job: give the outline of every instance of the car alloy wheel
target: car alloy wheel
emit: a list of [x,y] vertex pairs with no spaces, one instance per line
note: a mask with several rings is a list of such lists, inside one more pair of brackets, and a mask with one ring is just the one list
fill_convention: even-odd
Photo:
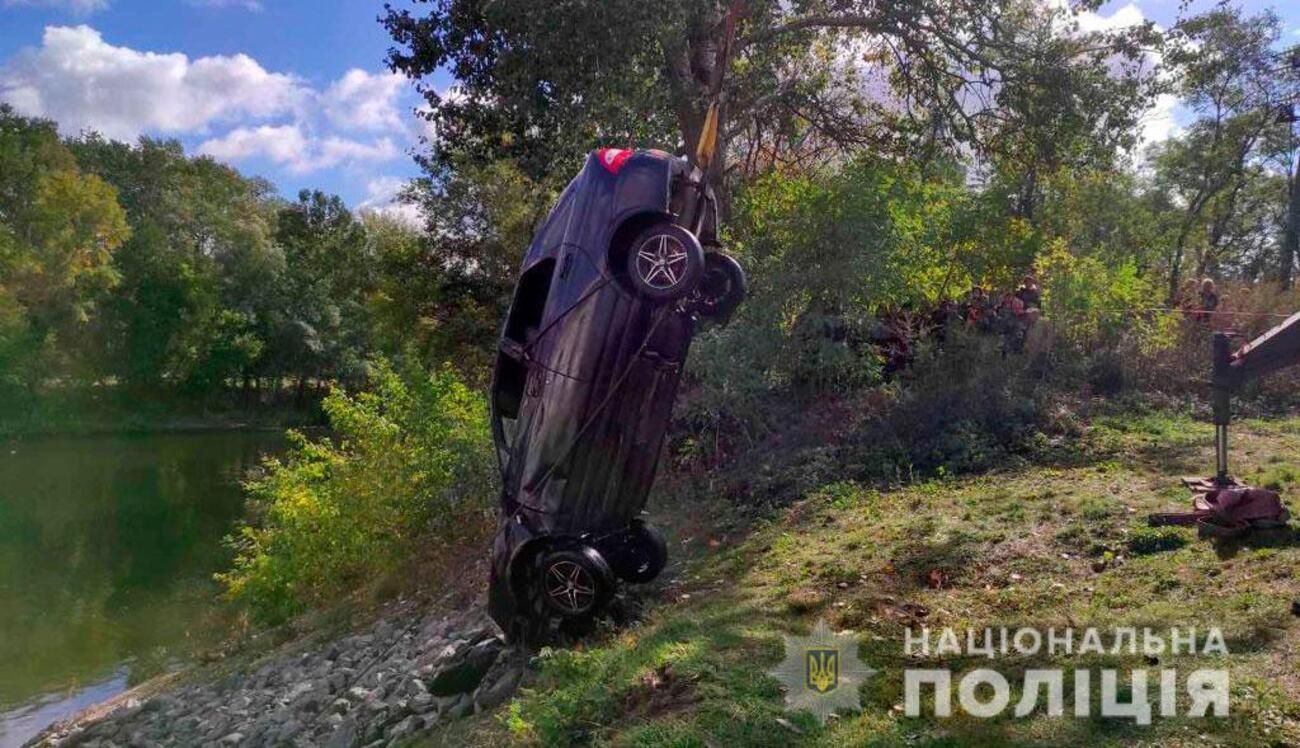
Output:
[[682,297],[694,288],[704,270],[704,255],[697,239],[686,229],[671,223],[661,222],[646,228],[632,243],[627,265],[627,271],[633,286],[640,295],[655,301],[668,301]]
[[577,550],[563,550],[550,553],[543,558],[540,570],[539,590],[545,604],[553,611],[564,617],[578,617],[593,612],[607,599],[612,589],[612,575],[604,561],[595,550],[588,548]]

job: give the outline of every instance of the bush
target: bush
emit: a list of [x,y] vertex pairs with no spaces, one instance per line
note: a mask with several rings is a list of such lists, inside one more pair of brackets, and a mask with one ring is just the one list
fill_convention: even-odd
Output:
[[471,528],[482,528],[494,482],[484,400],[447,369],[431,375],[410,368],[400,373],[381,363],[371,391],[355,394],[334,390],[323,403],[334,436],[316,441],[291,431],[293,446],[286,457],[267,461],[265,475],[247,484],[254,518],[229,540],[237,552],[233,570],[218,576],[231,599],[248,604],[260,620],[278,622],[312,605],[338,598],[407,561],[423,542],[448,542]]
[[1186,533],[1174,528],[1161,528],[1139,527],[1131,532],[1127,541],[1127,545],[1131,553],[1136,556],[1152,554],[1165,551],[1176,550],[1184,546],[1189,542]]
[[1058,335],[1065,342],[1088,351],[1104,347],[1131,345],[1143,351],[1155,350],[1168,345],[1177,326],[1178,316],[1149,310],[1161,296],[1152,281],[1139,275],[1132,258],[1110,266],[1095,257],[1073,255],[1061,240],[1057,240],[1037,262],[1043,290],[1044,314],[1051,320]]
[[1028,356],[1001,354],[1001,339],[957,328],[950,331],[943,348],[932,346],[922,349],[913,365],[902,375],[898,397],[862,435],[863,445],[872,454],[863,463],[884,471],[904,474],[957,473],[990,469],[1012,453],[1027,448],[1033,436],[1046,424],[1051,391],[1036,373]]

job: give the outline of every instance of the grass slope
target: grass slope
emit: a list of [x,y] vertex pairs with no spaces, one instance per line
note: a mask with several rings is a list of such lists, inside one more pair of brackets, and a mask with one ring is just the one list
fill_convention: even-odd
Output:
[[[1149,512],[1181,510],[1189,498],[1176,477],[1205,472],[1213,464],[1210,427],[1190,420],[1150,417],[1103,420],[1089,429],[1085,455],[1012,473],[930,482],[885,492],[847,483],[826,486],[760,522],[734,543],[692,536],[688,547],[700,546],[642,624],[628,630],[609,633],[580,649],[543,652],[538,679],[505,707],[430,737],[429,744],[670,746],[1227,745],[1300,745],[1300,623],[1288,610],[1300,593],[1294,541],[1215,547],[1188,529],[1148,530],[1144,519]],[[929,660],[904,656],[904,631],[908,628],[1058,627],[1222,628],[1228,644],[1232,714],[1226,719],[1159,718],[1145,728],[1125,719],[1049,717],[1042,706],[1025,718],[1004,715],[987,721],[962,715],[943,720],[902,716],[904,667],[950,667],[959,672],[991,665],[981,656]],[[804,633],[820,618],[857,634],[861,660],[880,671],[862,689],[863,710],[819,727],[809,714],[784,714],[780,685],[765,674],[781,659],[783,633]],[[1240,476],[1287,491],[1300,476],[1299,420],[1246,422],[1234,431],[1233,456]],[[1225,657],[1161,655],[1158,663],[1125,653],[1003,659],[993,663],[1015,686],[1027,667],[1093,668],[1094,692],[1098,668],[1129,669],[1151,670],[1150,701],[1157,701],[1159,668],[1223,667]],[[1074,704],[1067,674],[1066,714]]]

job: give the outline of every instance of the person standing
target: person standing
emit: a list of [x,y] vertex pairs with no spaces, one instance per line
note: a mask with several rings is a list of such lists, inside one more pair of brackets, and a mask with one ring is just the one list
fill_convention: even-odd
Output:
[[1023,303],[1025,311],[1041,308],[1041,292],[1034,277],[1030,275],[1027,275],[1023,278],[1021,287],[1016,291],[1016,297]]
[[1199,305],[1195,317],[1198,321],[1206,323],[1212,322],[1218,308],[1220,300],[1215,283],[1211,278],[1206,278],[1201,281],[1199,296]]

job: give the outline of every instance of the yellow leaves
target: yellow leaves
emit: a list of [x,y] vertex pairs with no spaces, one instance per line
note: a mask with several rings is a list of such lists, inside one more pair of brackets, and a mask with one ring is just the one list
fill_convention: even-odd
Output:
[[115,189],[98,177],[67,169],[44,174],[37,180],[30,206],[12,219],[14,232],[18,240],[6,279],[12,293],[30,312],[47,318],[68,315],[77,320],[85,320],[98,292],[112,287],[119,280],[112,264],[112,254],[130,235],[125,213],[118,203]]

